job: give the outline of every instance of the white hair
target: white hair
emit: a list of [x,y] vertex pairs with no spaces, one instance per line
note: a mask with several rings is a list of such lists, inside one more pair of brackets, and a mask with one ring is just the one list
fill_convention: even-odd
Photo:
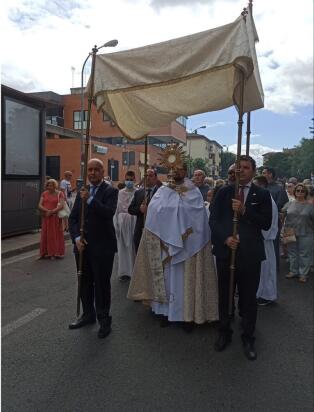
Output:
[[101,167],[103,169],[104,169],[104,165],[102,161],[100,159],[96,158],[93,158],[89,160],[88,163],[89,164],[92,162],[98,163]]

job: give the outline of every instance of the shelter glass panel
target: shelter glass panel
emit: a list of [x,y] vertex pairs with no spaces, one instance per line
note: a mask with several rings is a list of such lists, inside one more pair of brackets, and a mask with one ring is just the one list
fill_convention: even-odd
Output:
[[5,102],[5,174],[17,176],[39,176],[40,170],[40,110],[34,108],[6,97]]

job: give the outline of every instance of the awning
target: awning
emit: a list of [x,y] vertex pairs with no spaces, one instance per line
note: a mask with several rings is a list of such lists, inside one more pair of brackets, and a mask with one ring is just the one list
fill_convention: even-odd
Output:
[[233,105],[239,106],[239,88],[240,70],[245,74],[244,112],[256,110],[263,107],[263,92],[259,74],[255,45],[257,35],[252,15],[248,13],[246,20],[241,16],[232,23],[209,30],[160,43],[120,52],[96,55],[94,89],[97,109],[106,112],[114,121],[126,137],[137,140],[159,127],[167,125],[181,115],[190,115],[223,109]]

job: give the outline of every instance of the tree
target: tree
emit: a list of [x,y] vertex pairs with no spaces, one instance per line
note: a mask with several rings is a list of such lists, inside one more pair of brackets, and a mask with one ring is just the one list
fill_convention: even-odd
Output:
[[279,152],[273,153],[265,163],[264,166],[267,166],[275,169],[276,175],[276,177],[281,178],[287,177],[286,178],[293,176],[292,169],[293,171],[292,163],[293,165],[293,158],[295,151],[295,149],[283,149],[283,152]]
[[283,149],[283,152],[279,152],[275,153],[265,162],[264,166],[272,167],[276,170],[277,177],[281,178],[288,177],[295,177],[302,180],[309,178],[314,168],[313,166],[314,162],[314,138],[305,139],[307,138],[302,138],[299,145],[296,146],[292,149]]
[[229,168],[236,160],[236,156],[235,154],[228,151],[221,153],[221,177],[223,178],[227,178],[227,173]]
[[308,178],[310,178],[312,172],[314,168],[314,139],[312,138],[308,139],[304,138],[301,141],[301,145],[297,147],[296,154],[294,161],[296,169],[296,176],[301,180]]
[[208,175],[207,170],[207,165],[205,160],[201,158],[194,158],[192,162],[192,168],[193,172],[199,169],[204,171],[206,175]]

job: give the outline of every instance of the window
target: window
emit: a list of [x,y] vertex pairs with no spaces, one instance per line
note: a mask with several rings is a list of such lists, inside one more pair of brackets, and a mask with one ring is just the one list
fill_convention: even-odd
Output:
[[[77,129],[81,129],[81,111],[74,111],[73,114],[73,128],[77,130]],[[87,116],[88,112],[86,109],[83,114],[83,129],[86,129],[87,125]]]
[[64,125],[64,119],[62,117],[54,116],[46,116],[46,124],[50,124],[63,127]]
[[124,166],[136,165],[135,164],[135,152],[133,151],[129,152],[123,152],[122,155],[122,161]]
[[54,179],[59,180],[60,178],[60,156],[46,156],[46,176],[49,176]]
[[111,121],[111,119],[104,111],[103,114],[103,121]]
[[187,117],[185,116],[180,116],[175,120],[180,124],[185,128],[186,128],[186,123]]

